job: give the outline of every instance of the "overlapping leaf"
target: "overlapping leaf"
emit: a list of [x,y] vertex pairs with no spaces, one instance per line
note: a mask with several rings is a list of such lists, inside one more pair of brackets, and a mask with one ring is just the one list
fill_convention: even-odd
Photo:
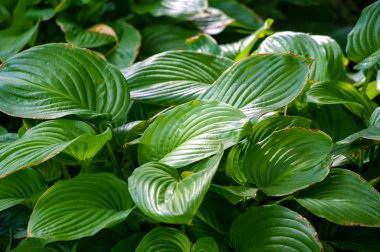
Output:
[[47,189],[47,185],[42,176],[36,171],[31,169],[26,169],[28,170],[21,171],[11,175],[5,178],[0,179],[0,211],[4,210],[18,204],[23,204],[32,207],[39,195],[43,193],[43,191]]
[[90,126],[83,122],[63,119],[48,121],[44,122],[29,130],[18,140],[8,144],[0,150],[0,177],[6,176],[18,170],[37,165],[55,156],[63,151],[80,161],[87,162],[91,160],[103,146],[112,136],[111,132],[108,128],[103,134],[97,135],[95,131]]
[[373,227],[380,227],[380,194],[367,182],[357,174],[349,170],[334,168],[324,181],[314,185],[307,189],[300,192],[295,196],[295,200],[314,214],[318,216],[340,225],[357,225]]
[[158,161],[164,164],[174,167],[182,167],[217,153],[221,144],[226,148],[230,147],[240,141],[242,137],[249,133],[250,125],[249,119],[239,110],[223,103],[196,100],[178,106],[159,116],[148,128],[142,136],[139,143],[138,156],[139,163],[142,164],[152,161]]
[[374,104],[366,95],[361,93],[351,84],[345,82],[335,81],[328,81],[324,82],[317,83],[311,86],[307,93],[307,98],[309,102],[317,103],[322,104],[342,104],[346,106],[349,110],[359,117],[365,118],[366,122],[375,108],[376,108]]
[[201,99],[208,100],[217,100],[242,109],[249,116],[257,115],[283,107],[295,99],[302,90],[307,80],[310,62],[309,60],[303,58],[290,55],[281,55],[255,55],[240,61],[224,72],[214,84],[200,96]]
[[258,52],[261,53],[290,53],[302,56],[303,57],[315,60],[311,68],[310,78],[317,81],[323,81],[329,79],[328,67],[328,62],[325,53],[324,48],[315,41],[312,37],[308,35],[303,33],[293,32],[279,32],[265,39],[260,45]]
[[304,129],[285,129],[274,133],[269,137],[257,143],[252,143],[248,146],[241,170],[248,182],[253,183],[267,195],[276,196],[289,194],[295,191],[306,187],[322,180],[328,175],[331,160],[328,156],[332,147],[331,139],[325,134],[321,132]]
[[13,116],[43,119],[52,119],[74,114],[84,118],[103,117],[109,117],[115,124],[121,124],[125,122],[129,99],[129,92],[124,78],[118,70],[96,55],[86,50],[62,44],[47,44],[30,49],[14,56],[0,67],[0,110]]
[[221,55],[222,53],[221,49],[216,40],[212,37],[204,33],[202,33],[190,38],[186,40],[187,45],[188,45],[190,50],[192,50],[203,53],[207,53],[217,55]]
[[163,105],[178,104],[186,102],[194,99],[208,88],[233,62],[225,57],[188,51],[170,51],[155,55],[124,70],[123,73],[128,83],[131,93],[131,98],[145,102]]
[[377,52],[380,48],[380,33],[378,32],[380,28],[380,2],[377,1],[364,9],[358,21],[353,29],[348,36],[347,46],[346,50],[349,58],[355,62],[359,63],[369,57],[373,57],[372,55]]
[[318,239],[315,230],[307,220],[299,214],[279,205],[265,206],[253,207],[239,216],[232,225],[230,235],[232,244],[236,251],[246,252],[263,251],[311,251],[316,252],[322,250],[322,245]]
[[127,184],[112,174],[100,173],[95,174],[83,174],[69,180],[60,181],[48,189],[39,199],[30,218],[28,226],[28,237],[47,239],[51,241],[60,240],[72,240],[93,235],[102,229],[113,226],[123,221],[131,213],[133,203],[128,192],[128,188]]
[[223,153],[222,148],[217,155],[192,167],[190,175],[181,179],[179,172],[175,169],[166,165],[156,162],[151,162],[143,165],[135,170],[128,180],[130,193],[134,201],[141,211],[151,218],[161,222],[183,224],[188,223],[195,215],[210,185]]

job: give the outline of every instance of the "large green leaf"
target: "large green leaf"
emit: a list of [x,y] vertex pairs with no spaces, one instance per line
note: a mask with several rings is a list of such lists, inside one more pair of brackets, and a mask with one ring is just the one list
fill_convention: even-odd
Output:
[[36,171],[32,169],[26,169],[28,170],[21,171],[11,175],[5,178],[0,179],[0,211],[4,210],[18,204],[23,204],[32,207],[34,204],[38,196],[46,189],[47,189],[47,185],[42,176]]
[[375,53],[380,49],[380,33],[378,32],[380,28],[380,2],[377,1],[364,9],[357,23],[353,29],[348,36],[347,47],[346,49],[348,57],[352,60],[357,63],[361,62]]
[[329,79],[328,62],[325,54],[324,47],[320,45],[310,36],[308,34],[295,32],[279,32],[267,38],[261,43],[257,53],[290,53],[302,56],[303,57],[315,60],[311,68],[310,78],[317,81],[323,81]]
[[191,169],[190,175],[183,178],[179,174],[178,170],[166,165],[156,162],[152,162],[145,164],[134,170],[133,174],[128,179],[130,193],[134,201],[141,211],[151,218],[161,222],[183,224],[188,223],[195,215],[210,185],[223,153],[221,148],[219,153],[211,158],[195,165]]
[[335,81],[326,81],[324,82],[317,83],[311,86],[307,93],[307,98],[309,102],[323,104],[341,104],[345,105],[348,109],[356,115],[363,118],[367,121],[374,109],[376,108],[373,102],[364,94],[360,92],[351,84],[343,82]]
[[182,167],[217,153],[221,144],[227,148],[237,143],[243,137],[249,133],[251,123],[247,117],[239,110],[224,103],[195,100],[176,107],[157,117],[144,133],[141,138],[139,143],[138,156],[139,163],[142,164],[152,161],[158,161],[164,164],[174,167]]
[[309,69],[310,61],[303,58],[290,55],[256,55],[242,60],[238,62],[226,71],[219,78],[200,98],[206,100],[217,100],[242,109],[247,115],[260,115],[263,113],[283,107],[295,99],[302,90],[307,80]]
[[173,228],[163,227],[157,227],[144,236],[137,247],[135,252],[154,252],[158,251],[173,252],[190,252],[192,244],[186,234],[179,230]]
[[307,189],[302,191],[295,195],[295,200],[314,214],[318,216],[340,225],[357,225],[373,227],[380,227],[380,194],[367,182],[357,174],[349,170],[334,168],[324,181],[316,184]]
[[247,179],[244,175],[241,168],[243,161],[245,154],[246,156],[247,149],[250,143],[255,143],[260,141],[266,138],[276,131],[289,128],[309,128],[311,121],[302,117],[290,116],[281,116],[279,117],[274,117],[266,119],[255,124],[252,129],[252,133],[246,141],[243,141],[232,147],[227,157],[226,166],[226,175],[234,180],[238,183],[243,185],[247,185]]
[[247,179],[247,181],[253,183],[267,195],[275,196],[286,195],[320,181],[326,177],[329,171],[331,160],[328,156],[332,148],[332,143],[331,138],[322,132],[305,129],[287,129],[275,132],[269,137],[257,143],[250,143],[244,157],[243,164],[241,167],[241,171]]
[[189,51],[170,51],[155,55],[124,70],[123,73],[126,79],[131,92],[131,98],[135,100],[163,105],[179,104],[185,102],[195,99],[199,94],[203,92],[233,63],[230,59],[218,56]]
[[314,35],[315,36],[311,36],[317,43],[323,47],[328,63],[328,68],[329,76],[331,80],[344,80],[346,72],[344,62],[345,60],[343,52],[339,45],[335,40],[328,36]]
[[110,129],[107,129],[104,133],[97,135],[93,128],[84,122],[70,120],[60,119],[58,120],[46,121],[29,130],[18,140],[4,146],[0,151],[0,177],[6,176],[18,170],[37,165],[53,157],[62,152],[66,153],[83,163],[88,163],[112,136]]
[[322,251],[322,245],[318,239],[317,233],[308,221],[299,214],[279,205],[265,206],[253,207],[239,216],[234,222],[231,227],[230,235],[232,244],[236,251],[243,252],[266,251],[314,251],[312,252]]
[[117,124],[125,123],[129,99],[129,91],[124,78],[118,70],[95,54],[87,50],[63,44],[48,44],[35,47],[18,54],[7,60],[0,68],[0,110],[12,116],[43,119],[52,119],[74,114],[84,118],[102,117],[106,116],[111,119]]
[[127,184],[112,174],[104,173],[98,173],[96,174],[83,174],[78,176],[73,179],[60,181],[48,189],[38,200],[29,221],[28,228],[28,237],[47,239],[50,241],[59,240],[72,240],[93,235],[102,229],[113,226],[121,222],[129,215],[132,210],[133,202],[129,195]]
[[355,141],[360,138],[368,139],[377,141],[380,140],[380,107],[378,107],[372,114],[369,120],[369,127],[356,133],[355,133],[340,141],[338,143],[342,144],[347,143],[351,143]]
[[215,35],[221,33],[229,24],[233,22],[233,20],[222,11],[216,8],[209,7],[203,11],[199,12],[196,14],[187,19],[187,20],[192,22],[197,28],[203,32],[208,34]]
[[112,26],[116,32],[119,39],[118,45],[114,52],[110,54],[107,58],[107,60],[119,68],[124,68],[129,66],[133,63],[136,58],[140,48],[141,44],[141,36],[138,30],[131,25],[127,23],[122,20],[117,20]]

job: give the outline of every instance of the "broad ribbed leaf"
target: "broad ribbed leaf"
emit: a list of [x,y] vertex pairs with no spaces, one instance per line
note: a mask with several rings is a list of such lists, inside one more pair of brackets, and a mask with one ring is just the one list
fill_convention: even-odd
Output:
[[18,139],[18,134],[14,133],[8,133],[7,129],[1,126],[0,127],[0,147],[5,144],[12,142]]
[[155,55],[124,70],[123,73],[126,79],[131,92],[131,98],[135,100],[140,100],[144,102],[162,105],[180,104],[195,99],[199,94],[203,92],[233,63],[230,59],[218,56],[189,51],[170,51]]
[[324,181],[314,185],[307,189],[300,192],[295,196],[295,200],[315,215],[341,225],[356,225],[374,227],[380,227],[380,194],[366,181],[357,174],[349,170],[334,168]]
[[323,104],[342,104],[346,106],[352,113],[367,120],[375,108],[374,103],[365,95],[361,93],[351,84],[343,82],[335,81],[328,81],[324,82],[317,83],[311,86],[307,93],[307,98],[309,102]]
[[217,55],[221,55],[222,53],[221,49],[216,40],[212,37],[211,36],[204,33],[201,33],[196,36],[190,38],[186,40],[186,42],[190,50],[196,51],[201,53],[205,53]]
[[279,205],[265,206],[253,207],[239,216],[234,222],[231,227],[230,236],[232,244],[236,251],[242,252],[267,251],[300,251],[304,252],[309,251],[317,252],[322,251],[322,245],[318,239],[317,233],[308,221],[303,217],[297,213]]
[[282,116],[280,117],[275,117],[266,119],[254,125],[252,129],[252,133],[247,140],[240,143],[232,147],[227,157],[226,166],[226,175],[234,180],[238,183],[243,185],[247,185],[247,179],[242,171],[242,165],[244,157],[246,154],[248,146],[252,143],[256,143],[266,138],[276,131],[289,128],[306,128],[310,127],[310,120],[306,119],[302,117],[290,116]]
[[233,22],[233,19],[232,19],[223,12],[220,9],[210,7],[205,10],[201,12],[199,12],[195,15],[187,19],[187,20],[192,22],[197,28],[203,32],[208,34],[215,35],[221,33],[227,26]]
[[258,188],[268,195],[275,196],[286,195],[320,181],[326,177],[329,171],[331,160],[328,156],[332,148],[332,143],[331,138],[322,132],[305,129],[287,129],[275,132],[269,137],[257,143],[250,143],[245,154],[241,170],[248,182],[254,183]]
[[380,0],[367,7],[363,10],[359,19],[353,30],[352,30],[348,36],[347,47],[346,49],[348,57],[355,62],[359,63],[369,57],[373,54],[380,49],[380,32],[379,34],[380,26]]
[[13,116],[42,119],[52,119],[74,114],[84,118],[90,118],[102,116],[112,117],[113,123],[120,124],[125,122],[129,99],[129,92],[124,77],[117,69],[90,51],[63,44],[48,44],[29,49],[7,60],[0,68],[0,110]]
[[344,143],[351,143],[355,141],[360,138],[368,139],[377,141],[380,140],[380,107],[378,107],[372,114],[369,120],[369,127],[366,129],[360,131],[351,135],[344,139],[338,142],[339,143],[343,144]]
[[251,124],[246,116],[239,110],[223,103],[202,101],[196,100],[178,106],[159,116],[148,128],[143,134],[139,143],[138,156],[139,163],[142,164],[152,161],[158,161],[162,163],[176,168],[185,166],[217,153],[221,144],[223,144],[224,148],[228,148],[240,141],[242,137],[249,133]]
[[186,234],[179,230],[173,228],[163,227],[157,227],[149,232],[149,233],[145,235],[137,247],[135,252],[155,252],[159,251],[172,252],[190,252],[191,247],[191,243],[189,239]]
[[257,188],[240,186],[224,186],[213,184],[212,184],[210,188],[210,191],[212,191],[220,195],[226,199],[232,204],[236,205],[238,203],[242,201],[245,201],[249,199],[254,199],[258,190]]
[[0,211],[4,210],[18,204],[23,204],[27,206],[32,207],[36,200],[39,195],[46,189],[47,189],[47,185],[42,176],[36,171],[32,169],[26,169],[28,170],[21,171],[11,175],[5,178],[0,179]]
[[[364,70],[372,68],[376,66],[376,65],[380,65],[380,47],[378,50],[365,59],[353,68],[356,70]],[[380,71],[379,69],[378,71]]]
[[156,162],[152,162],[145,164],[134,170],[133,174],[128,178],[129,187],[129,191],[135,203],[143,213],[155,220],[168,223],[184,224],[189,222],[195,215],[210,185],[223,153],[221,148],[219,152],[216,156],[195,165],[191,170],[191,174],[182,179],[178,170],[163,164]]
[[141,36],[138,30],[131,25],[121,20],[117,20],[112,26],[117,34],[119,41],[117,47],[114,52],[110,54],[107,58],[108,61],[114,65],[119,68],[124,68],[132,65],[138,54],[141,44]]
[[335,40],[328,36],[314,35],[315,36],[310,36],[320,45],[321,45],[324,50],[328,63],[328,69],[330,80],[344,80],[346,72],[345,68],[344,61],[345,60],[343,52],[339,45]]
[[302,90],[307,80],[309,69],[310,61],[303,58],[290,55],[257,55],[245,59],[238,62],[225,72],[219,78],[200,98],[204,100],[217,100],[242,109],[247,115],[259,115],[263,113],[283,107],[295,99]]
[[29,221],[28,228],[28,237],[47,239],[51,241],[58,240],[72,240],[93,235],[102,229],[113,226],[121,222],[129,215],[132,210],[133,202],[129,196],[127,184],[112,174],[104,173],[98,173],[96,174],[83,174],[78,176],[73,179],[60,181],[48,189],[38,200]]
[[44,122],[29,130],[18,140],[8,144],[0,150],[0,177],[6,176],[16,171],[37,165],[51,158],[64,151],[81,162],[89,162],[112,136],[110,129],[107,129],[104,133],[97,135],[93,128],[84,122],[70,120],[60,119],[58,120],[48,121]]
[[219,252],[219,249],[217,244],[215,240],[211,237],[203,237],[195,242],[191,249],[191,252]]
[[267,38],[261,43],[257,53],[290,53],[302,56],[303,57],[311,59],[314,59],[310,74],[310,78],[317,81],[323,81],[329,79],[328,67],[328,62],[325,54],[324,47],[320,45],[310,36],[308,34],[295,32],[279,32]]

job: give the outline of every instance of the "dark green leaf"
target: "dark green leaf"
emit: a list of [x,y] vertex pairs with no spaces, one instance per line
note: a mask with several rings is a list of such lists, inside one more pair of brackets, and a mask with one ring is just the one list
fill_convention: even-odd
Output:
[[234,222],[231,227],[230,235],[232,244],[236,251],[244,252],[265,251],[322,251],[322,245],[319,241],[315,230],[307,220],[299,214],[279,205],[267,206],[253,207],[239,216]]
[[0,110],[12,116],[41,119],[52,119],[74,114],[86,118],[90,118],[102,116],[112,117],[113,122],[120,124],[125,123],[129,99],[129,91],[124,78],[118,70],[90,51],[62,44],[48,44],[33,48],[16,55],[3,64],[0,69]]
[[32,169],[26,169],[28,170],[21,171],[11,175],[5,178],[0,179],[0,211],[4,210],[18,204],[22,204],[32,208],[39,195],[43,193],[43,191],[47,189],[47,185],[42,176],[36,171]]
[[366,181],[357,174],[349,170],[333,168],[325,180],[312,186],[308,189],[302,191],[295,196],[295,200],[314,214],[318,216],[340,225],[346,225],[350,226],[355,225],[374,227],[380,227],[380,194]]
[[137,247],[135,252],[154,252],[158,251],[173,252],[190,252],[191,247],[191,243],[188,237],[181,231],[173,228],[163,227],[157,227],[146,234]]
[[185,176],[179,174],[178,170],[163,164],[155,162],[151,162],[143,165],[136,169],[128,179],[129,187],[129,191],[134,201],[141,211],[151,218],[157,221],[169,223],[184,224],[189,222],[195,215],[211,183],[223,153],[222,148],[217,155],[196,165],[190,169],[190,175]]
[[225,57],[212,55],[189,51],[170,51],[155,55],[141,62],[135,64],[131,67],[122,71],[131,91],[131,98],[135,100],[162,105],[180,104],[195,99],[201,93],[205,91],[233,62]]
[[226,71],[223,74],[200,98],[206,100],[217,100],[242,109],[248,116],[258,116],[266,112],[281,108],[295,99],[302,90],[306,83],[309,70],[310,61],[300,57],[295,57],[291,55],[256,55],[239,61]]
[[201,33],[196,36],[190,38],[186,40],[187,45],[188,45],[190,50],[196,51],[201,53],[205,53],[217,55],[221,55],[222,54],[220,46],[218,45],[216,40],[212,37],[211,36],[204,33]]
[[174,108],[157,117],[157,119],[150,125],[141,138],[138,151],[139,164],[143,164],[152,161],[158,161],[164,164],[174,167],[182,167],[217,153],[221,144],[223,144],[224,148],[228,148],[236,143],[249,133],[251,124],[246,116],[239,110],[224,103],[195,100]]
[[59,240],[71,240],[93,235],[104,228],[113,226],[123,221],[129,214],[132,210],[133,202],[129,195],[127,184],[112,174],[101,173],[95,174],[83,174],[69,180],[60,181],[48,189],[39,199],[30,218],[28,226],[28,237],[47,239],[50,241]]
[[241,201],[245,201],[249,199],[254,199],[258,190],[257,188],[240,186],[223,186],[214,184],[210,186],[210,191],[212,191],[220,195],[226,199],[232,204],[236,204]]
[[192,246],[191,251],[192,252],[219,252],[219,249],[217,244],[215,240],[211,237],[203,237],[196,241],[196,243]]

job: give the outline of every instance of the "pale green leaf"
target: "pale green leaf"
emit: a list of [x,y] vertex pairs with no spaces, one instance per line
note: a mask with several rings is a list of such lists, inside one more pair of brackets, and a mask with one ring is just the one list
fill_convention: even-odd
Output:
[[189,51],[170,51],[155,55],[141,62],[135,64],[131,67],[122,70],[131,91],[131,98],[135,100],[162,105],[169,105],[178,104],[193,100],[208,88],[227,68],[233,64],[231,60],[225,57]]
[[47,185],[42,176],[36,171],[32,169],[26,169],[28,170],[21,171],[11,175],[5,178],[0,179],[0,211],[4,210],[18,204],[22,204],[32,208],[39,195],[43,193],[43,191],[47,189]]
[[187,20],[192,22],[197,28],[203,32],[211,35],[215,35],[220,33],[230,24],[234,21],[222,11],[216,8],[214,8],[210,7],[186,19]]
[[113,226],[121,222],[129,215],[132,210],[133,201],[130,197],[127,184],[112,174],[104,173],[99,173],[95,174],[83,174],[69,180],[62,180],[50,187],[38,200],[29,221],[28,228],[28,237],[46,239],[50,241],[63,240],[72,240],[93,235],[102,229]]
[[9,59],[0,68],[0,110],[12,116],[43,119],[52,119],[74,114],[83,118],[105,117],[112,118],[114,123],[121,124],[125,122],[129,99],[129,91],[124,78],[118,70],[95,54],[87,50],[63,44],[48,44],[32,48],[16,55]]
[[366,181],[357,174],[349,170],[333,168],[325,180],[306,189],[300,192],[294,196],[295,200],[315,215],[340,225],[357,226],[355,225],[374,227],[380,227],[380,194]]
[[177,169],[168,166],[157,162],[152,162],[145,164],[134,170],[133,174],[128,178],[129,187],[129,191],[135,203],[141,211],[151,218],[157,221],[169,223],[182,224],[188,223],[195,215],[210,185],[223,153],[221,148],[219,152],[216,156],[197,164],[190,169],[190,175],[182,178]]
[[240,110],[222,103],[196,100],[178,106],[168,111],[157,117],[144,133],[141,138],[138,151],[138,158],[140,165],[152,161],[158,161],[164,164],[174,167],[182,167],[217,153],[221,144],[223,145],[225,149],[230,147],[240,141],[243,137],[249,133],[251,124],[246,116]]
[[310,61],[303,58],[290,55],[257,55],[246,58],[236,63],[226,71],[219,78],[214,84],[200,96],[200,99],[207,100],[217,100],[242,109],[248,116],[258,116],[266,112],[281,108],[295,99],[301,92],[307,80],[309,69]]
[[211,36],[204,33],[201,33],[193,37],[187,39],[186,42],[190,50],[196,51],[201,53],[205,53],[217,55],[221,55],[222,53],[221,49],[216,40],[212,37]]
[[230,235],[232,244],[236,251],[242,252],[281,251],[304,251],[317,252],[322,251],[322,245],[319,240],[316,232],[309,222],[309,221],[297,213],[279,205],[261,206],[251,208],[239,216],[234,222],[231,227]]
[[172,252],[190,252],[191,247],[191,243],[189,239],[186,234],[179,230],[173,228],[163,227],[157,227],[144,236],[137,247],[135,252],[155,252],[159,251]]

